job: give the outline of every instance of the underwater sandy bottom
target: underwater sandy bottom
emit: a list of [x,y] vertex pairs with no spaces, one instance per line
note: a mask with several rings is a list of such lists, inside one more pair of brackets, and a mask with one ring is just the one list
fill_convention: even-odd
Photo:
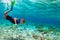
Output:
[[17,26],[13,25],[14,24],[4,23],[0,23],[0,40],[60,40],[60,29],[58,28],[56,27],[58,26],[51,26],[53,25],[49,26],[41,25],[31,24],[27,24],[21,25],[21,24]]

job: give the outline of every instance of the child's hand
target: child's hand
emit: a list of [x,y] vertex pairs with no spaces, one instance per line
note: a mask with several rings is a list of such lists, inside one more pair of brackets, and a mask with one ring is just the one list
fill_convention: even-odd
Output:
[[15,24],[16,26],[18,25],[16,24]]

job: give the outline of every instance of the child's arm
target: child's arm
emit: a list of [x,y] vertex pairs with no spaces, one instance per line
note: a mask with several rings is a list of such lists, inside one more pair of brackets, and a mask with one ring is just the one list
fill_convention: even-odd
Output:
[[15,25],[17,25],[17,21],[16,23],[17,18],[14,18]]

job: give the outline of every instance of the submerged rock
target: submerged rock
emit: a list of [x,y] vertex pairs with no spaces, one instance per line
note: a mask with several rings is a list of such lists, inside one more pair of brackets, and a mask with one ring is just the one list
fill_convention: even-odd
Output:
[[[6,27],[4,23],[4,25],[5,26],[4,28],[1,24],[2,27],[0,27],[0,40],[55,40],[59,39],[58,40],[60,39],[59,34],[60,36],[60,32],[55,30],[52,30],[54,29],[47,26],[46,29],[43,25],[43,27],[41,26],[36,28],[36,25],[27,25],[26,24],[26,28],[24,28],[25,26],[22,25],[21,27],[20,25],[16,27],[17,26],[12,25],[11,27],[11,25],[7,26]],[[29,27],[31,26],[31,28]],[[58,36],[58,37],[57,38],[57,36]],[[55,38],[56,39],[54,39],[54,38]]]

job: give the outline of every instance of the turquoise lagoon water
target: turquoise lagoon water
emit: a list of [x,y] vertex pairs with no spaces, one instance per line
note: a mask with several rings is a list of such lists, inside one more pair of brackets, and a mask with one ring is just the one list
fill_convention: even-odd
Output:
[[[25,21],[25,24],[20,24],[16,26],[8,21],[9,20],[4,19],[3,15],[6,10],[10,8],[10,2],[11,0],[6,1],[8,0],[0,0],[0,40],[60,40],[60,1],[58,0],[16,0],[13,10],[14,11],[9,12],[9,14],[7,14],[13,17],[21,18],[25,19],[26,23]],[[6,4],[8,1],[9,5]]]

